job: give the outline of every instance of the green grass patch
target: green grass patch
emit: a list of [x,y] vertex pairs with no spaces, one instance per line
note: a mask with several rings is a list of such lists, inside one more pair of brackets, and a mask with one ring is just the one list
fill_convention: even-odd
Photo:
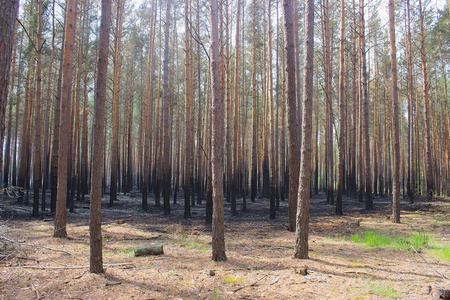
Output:
[[355,234],[351,236],[351,241],[357,243],[362,243],[371,248],[392,248],[396,249],[412,251],[411,246],[412,246],[419,251],[423,249],[428,248],[431,241],[431,237],[424,233],[415,232],[410,236],[394,236],[377,231],[373,230],[369,230],[359,234]]
[[232,277],[228,277],[224,279],[225,282],[230,283],[243,283],[243,280],[241,279],[236,278]]
[[396,299],[400,298],[400,293],[394,289],[388,286],[384,286],[369,284],[368,288],[367,288],[370,293],[385,297],[391,299]]
[[446,261],[450,261],[450,246],[446,245],[444,246],[437,246],[433,247],[430,249],[431,253],[432,256],[438,259],[444,260]]

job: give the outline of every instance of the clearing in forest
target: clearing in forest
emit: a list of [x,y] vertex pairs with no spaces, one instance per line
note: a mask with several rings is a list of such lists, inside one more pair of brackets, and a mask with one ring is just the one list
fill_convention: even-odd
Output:
[[[310,252],[308,260],[293,260],[294,233],[287,231],[287,202],[281,202],[276,220],[269,220],[269,200],[258,198],[256,203],[248,203],[248,210],[232,218],[228,202],[225,208],[226,249],[228,260],[224,262],[211,261],[210,227],[204,224],[204,204],[193,207],[193,218],[183,219],[183,205],[173,205],[171,216],[163,216],[162,209],[151,206],[148,212],[140,210],[140,198],[120,195],[114,206],[108,208],[105,197],[103,211],[103,255],[106,272],[100,275],[88,273],[89,257],[88,202],[79,202],[75,213],[68,213],[68,239],[53,238],[53,215],[43,215],[39,218],[30,218],[31,206],[19,206],[14,199],[4,197],[0,203],[0,294],[3,299],[313,299],[430,299],[438,294],[438,289],[450,289],[450,208],[448,199],[434,199],[431,203],[419,198],[415,204],[402,203],[402,224],[393,224],[390,219],[391,212],[390,197],[375,197],[375,212],[364,212],[364,204],[344,197],[344,216],[334,216],[334,207],[327,205],[323,194],[311,198]],[[163,244],[164,255],[134,257],[134,247],[153,243]],[[307,275],[302,275],[303,267],[307,268]],[[411,245],[419,252],[413,252]]]

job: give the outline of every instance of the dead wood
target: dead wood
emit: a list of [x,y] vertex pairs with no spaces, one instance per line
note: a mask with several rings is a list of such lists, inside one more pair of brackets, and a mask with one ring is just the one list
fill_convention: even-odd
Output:
[[438,271],[430,265],[420,253],[411,245],[410,247],[413,249],[416,254],[420,256],[425,263],[434,271],[438,274],[442,276],[444,278],[450,280],[450,277],[446,276],[445,273],[442,273]]
[[154,244],[150,245],[145,245],[134,248],[134,254],[137,258],[137,256],[156,255],[160,255],[164,253],[163,250],[163,245],[161,244]]

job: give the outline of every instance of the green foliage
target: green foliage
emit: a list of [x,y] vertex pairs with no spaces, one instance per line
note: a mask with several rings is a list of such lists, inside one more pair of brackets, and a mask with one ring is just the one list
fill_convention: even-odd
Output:
[[221,295],[221,294],[217,289],[215,286],[212,292],[211,298],[215,300],[218,300],[225,299],[225,297]]
[[370,293],[378,295],[391,299],[398,299],[401,297],[400,296],[399,292],[389,286],[383,285],[384,286],[369,284],[368,288],[367,288]]
[[236,278],[232,277],[228,277],[224,279],[225,282],[230,283],[239,283],[237,282],[243,283],[243,280],[241,279]]
[[403,236],[393,236],[377,231],[373,230],[369,230],[359,234],[355,234],[351,236],[351,241],[358,243],[364,243],[367,247],[376,248],[385,248],[387,247],[396,249],[412,251],[411,246],[413,246],[416,250],[420,250],[428,247],[431,240],[431,237],[423,233],[414,232],[411,236],[407,237]]
[[447,261],[450,261],[450,246],[447,245],[443,246],[437,246],[430,248],[432,256],[439,259]]

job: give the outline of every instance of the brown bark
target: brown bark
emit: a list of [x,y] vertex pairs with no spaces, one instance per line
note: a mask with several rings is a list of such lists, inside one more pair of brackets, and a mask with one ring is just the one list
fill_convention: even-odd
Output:
[[[8,96],[8,89],[10,78],[10,70],[11,66],[14,42],[16,19],[18,12],[18,8],[19,0],[1,0],[0,5],[0,74],[3,74],[0,77],[0,149],[3,149],[3,145],[6,113],[6,107]],[[0,151],[0,166],[3,166],[3,151]]]
[[427,68],[426,63],[425,40],[425,36],[423,24],[423,19],[422,2],[423,1],[419,0],[419,10],[420,38],[420,48],[422,64],[423,86],[423,101],[424,105],[425,133],[425,150],[426,154],[425,158],[426,172],[426,191],[427,199],[431,200],[433,193],[434,188],[433,183],[431,151],[432,151],[431,146],[431,126],[430,122],[431,112],[430,103],[428,97],[428,87]]
[[[13,153],[12,168],[12,184],[14,187],[17,183],[17,168],[18,170],[17,161],[18,149],[17,145],[19,126],[19,111],[21,100],[21,92],[22,80],[22,76],[18,76],[17,88],[16,99],[15,121],[14,136],[14,140],[15,140]],[[22,58],[23,40],[24,34],[21,34],[21,40],[19,50],[19,65],[18,74],[22,74],[23,61]]]
[[269,215],[270,219],[276,219],[276,180],[277,180],[275,172],[276,172],[275,149],[275,128],[274,105],[273,92],[272,51],[272,42],[271,5],[272,7],[271,0],[268,0],[268,43],[267,47],[268,63],[268,103],[270,107],[270,144],[269,165],[270,187],[270,211]]
[[[17,35],[18,34],[14,33],[14,42],[13,40],[14,49],[12,57],[12,67],[10,77],[11,75],[10,84],[10,89],[8,101],[9,101],[8,112],[7,134],[5,147],[5,151],[3,177],[3,187],[7,187],[10,182],[9,178],[10,172],[11,151],[12,117],[13,95],[14,91],[15,75],[15,71],[17,55],[17,45],[16,47],[17,39]],[[19,92],[17,92],[15,96],[17,100]]]
[[413,95],[412,60],[412,56],[411,33],[410,24],[411,26],[409,0],[406,0],[406,8],[405,6],[406,14],[405,22],[406,24],[406,47],[407,69],[407,79],[408,101],[408,167],[407,190],[407,194],[411,203],[413,199],[415,191],[415,183],[414,160],[414,133],[413,108],[414,104]]
[[295,34],[293,26],[294,18],[292,14],[293,6],[292,0],[283,0],[284,14],[285,54],[286,60],[286,80],[287,84],[286,93],[286,100],[288,140],[288,148],[289,192],[288,197],[289,231],[295,231],[296,225],[297,200],[298,190],[300,158],[299,155],[300,154],[298,138],[297,119],[296,82],[295,59],[295,50],[294,46]]
[[146,82],[144,113],[145,120],[144,121],[144,127],[145,131],[144,144],[143,176],[142,185],[142,210],[148,210],[148,206],[147,195],[150,181],[151,159],[152,140],[153,116],[153,49],[154,45],[155,21],[155,0],[152,3],[150,24],[149,45]]
[[[190,38],[188,34],[185,34],[185,145],[186,143],[185,153],[184,188],[185,194],[184,217],[188,219],[191,215],[190,205],[191,207],[191,196],[193,199],[191,182],[192,178],[193,145],[190,144],[193,140],[193,133],[192,114],[193,102],[191,90],[191,53]],[[190,0],[185,0],[185,31],[188,32],[189,28]]]
[[257,132],[257,99],[256,72],[256,23],[257,19],[256,12],[256,1],[253,1],[252,8],[253,19],[253,23],[252,56],[252,73],[251,77],[252,85],[252,139],[251,162],[251,202],[255,202],[257,195],[257,139],[258,141]]
[[[299,183],[298,198],[297,221],[296,228],[294,252],[294,257],[300,259],[304,259],[308,258],[308,242],[309,220],[309,204],[310,192],[311,170],[311,156],[312,150],[311,143],[312,125],[313,91],[314,32],[314,0],[308,0],[306,4],[305,31],[305,38],[304,42],[305,54],[304,62],[303,97],[303,116],[302,133],[303,142],[302,140],[301,162]],[[284,0],[285,3],[290,0]]]
[[39,214],[39,192],[41,184],[41,113],[42,76],[42,52],[41,52],[43,17],[43,5],[42,0],[38,0],[38,20],[37,43],[37,57],[36,80],[36,87],[35,112],[34,116],[35,120],[35,132],[34,155],[33,180],[34,198],[33,205],[33,209],[32,216],[36,218]]
[[210,0],[211,44],[211,76],[212,112],[212,151],[211,155],[212,169],[213,208],[212,229],[212,259],[215,261],[221,261],[226,260],[224,233],[224,214],[223,191],[222,171],[223,169],[223,148],[224,118],[224,107],[223,98],[220,93],[221,87],[219,65],[218,24],[219,20],[218,15],[218,0]]
[[111,174],[110,199],[109,206],[113,205],[115,200],[117,200],[117,190],[118,186],[117,182],[118,180],[117,176],[119,167],[119,135],[120,115],[119,106],[121,90],[120,81],[121,83],[121,40],[122,32],[124,1],[118,0],[116,6],[116,19],[114,37],[115,37],[114,44],[114,53],[113,60],[114,64],[113,85],[112,113],[111,116],[112,120],[111,149]]
[[[67,178],[68,174],[67,170],[69,149],[70,139],[72,135],[70,129],[70,122],[69,118],[61,118],[58,158],[58,173],[56,209],[54,232],[54,237],[67,237],[66,226],[66,214]],[[76,27],[77,0],[67,0],[66,5],[65,39],[63,49],[62,93],[61,96],[61,116],[69,116],[70,114],[73,65],[73,57],[75,37]]]
[[341,7],[340,50],[340,64],[339,87],[339,135],[338,146],[339,150],[338,163],[338,183],[337,190],[336,209],[335,211],[337,215],[343,215],[342,207],[342,203],[344,179],[344,162],[345,144],[346,146],[344,129],[346,120],[345,119],[345,104],[344,75],[345,71],[344,58],[344,50],[345,34],[344,36],[345,28],[345,4],[344,0],[341,0]]
[[163,121],[163,129],[164,133],[163,142],[163,152],[161,153],[162,157],[163,169],[163,187],[164,209],[164,214],[170,214],[170,199],[171,179],[170,168],[171,170],[170,161],[170,140],[171,136],[169,122],[169,52],[169,44],[170,14],[171,0],[167,0],[167,6],[166,10],[164,47],[163,74],[163,105],[162,109]]
[[111,17],[111,0],[102,0],[102,9],[100,30],[99,49],[97,68],[97,82],[95,98],[95,107],[93,129],[93,156],[92,169],[90,211],[90,273],[103,273],[102,244],[101,219],[101,195],[103,164],[103,151],[105,142],[104,135],[105,113],[106,92],[107,80],[109,38]]
[[395,13],[394,0],[389,0],[389,33],[390,39],[391,61],[392,89],[392,98],[393,120],[393,194],[393,223],[400,223],[400,188],[399,177],[400,157],[399,142],[400,144],[399,135],[399,112],[397,78],[397,61],[396,56],[395,33]]
[[365,179],[366,199],[366,210],[373,210],[372,191],[370,152],[369,127],[369,111],[368,88],[367,70],[366,63],[365,33],[364,5],[364,0],[360,0],[360,43],[361,57],[362,89],[361,93],[362,99],[361,98],[363,117],[364,147],[364,175]]
[[237,5],[236,23],[235,64],[234,89],[234,123],[233,146],[233,161],[231,191],[231,213],[234,217],[237,213],[236,208],[236,201],[238,189],[239,162],[239,153],[238,144],[240,127],[239,114],[239,109],[238,111],[240,95],[239,88],[239,65],[240,29],[240,20],[241,4],[241,0],[238,0]]

